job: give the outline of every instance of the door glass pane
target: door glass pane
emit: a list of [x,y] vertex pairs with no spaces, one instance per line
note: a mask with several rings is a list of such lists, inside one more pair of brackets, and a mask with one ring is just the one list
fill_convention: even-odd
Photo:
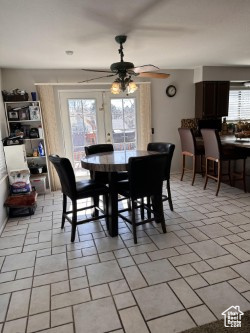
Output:
[[132,150],[136,149],[136,115],[135,102],[135,98],[116,98],[111,100],[111,105],[112,125],[112,129],[114,148],[116,150]]
[[97,132],[96,109],[96,99],[68,99],[68,107],[70,120],[71,130],[71,134],[73,150],[73,165],[75,172],[76,176],[88,175],[88,171],[81,167],[81,160],[85,155],[84,146],[88,145],[97,144]]

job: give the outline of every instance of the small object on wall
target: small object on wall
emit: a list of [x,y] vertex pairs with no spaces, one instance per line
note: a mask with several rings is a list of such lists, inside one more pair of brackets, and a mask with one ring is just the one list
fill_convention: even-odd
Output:
[[174,97],[176,94],[177,90],[175,86],[173,85],[169,85],[166,89],[166,93],[168,97]]

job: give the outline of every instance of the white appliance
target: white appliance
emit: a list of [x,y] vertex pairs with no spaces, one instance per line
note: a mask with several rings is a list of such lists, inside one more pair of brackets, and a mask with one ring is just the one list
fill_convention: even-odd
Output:
[[28,165],[27,163],[25,146],[23,143],[22,145],[4,146],[4,150],[7,168],[8,173],[13,170],[21,170],[28,169]]

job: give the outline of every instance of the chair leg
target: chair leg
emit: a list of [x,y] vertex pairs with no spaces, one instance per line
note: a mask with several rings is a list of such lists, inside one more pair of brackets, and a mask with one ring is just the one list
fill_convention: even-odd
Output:
[[203,167],[202,162],[202,156],[204,155],[200,155],[200,166],[202,177],[204,177]]
[[205,179],[204,190],[205,190],[207,185],[208,179],[208,160],[209,159],[205,158]]
[[77,201],[73,201],[72,204],[72,212],[73,210],[72,217],[72,221],[71,238],[71,242],[74,242],[75,238],[76,231],[77,219]]
[[[98,207],[99,205],[99,196],[94,197],[92,198],[92,202],[95,207]],[[92,214],[93,217],[98,217],[99,215],[99,210],[96,208],[94,208],[94,210]]]
[[137,240],[136,227],[135,212],[135,204],[133,200],[132,201],[132,225],[133,231],[134,243],[137,244]]
[[193,186],[195,180],[196,170],[196,157],[197,156],[193,155],[193,173],[192,184],[191,185]]
[[151,210],[150,197],[147,197],[147,205],[146,203],[147,207],[147,218],[150,219],[151,217]]
[[67,205],[67,197],[64,193],[63,196],[63,207],[62,216],[61,229],[65,228],[64,227],[65,221],[65,217]]
[[182,182],[183,178],[185,169],[185,155],[182,155],[182,173],[180,181],[181,180]]
[[154,216],[156,223],[161,223],[162,229],[164,234],[165,232],[166,234],[166,228],[164,214],[163,207],[162,196],[162,192],[160,195],[156,195],[152,196],[152,200],[153,210]]
[[171,194],[170,183],[170,179],[167,179],[166,183],[166,187],[168,195],[168,199],[170,210],[173,211],[173,207]]
[[221,163],[219,159],[218,164],[218,172],[217,187],[216,195],[217,197],[219,192],[221,181]]
[[228,160],[228,171],[229,183],[231,187],[232,185],[231,170],[231,160]]
[[106,216],[105,219],[107,230],[109,230],[108,215],[108,194],[104,195],[103,198],[104,212]]
[[128,197],[127,202],[128,209],[130,212],[132,208],[131,207],[131,202],[129,198]]
[[141,205],[140,210],[141,218],[143,221],[145,217],[144,212],[144,198],[141,198]]
[[242,173],[243,179],[243,186],[245,194],[247,192],[246,185],[246,176],[245,178],[246,174],[246,158],[244,158],[243,161],[243,175]]

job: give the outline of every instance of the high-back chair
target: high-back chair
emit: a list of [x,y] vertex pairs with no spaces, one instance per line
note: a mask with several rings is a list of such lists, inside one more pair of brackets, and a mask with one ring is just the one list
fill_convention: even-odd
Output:
[[[89,156],[94,154],[103,153],[107,153],[112,152],[114,151],[113,144],[94,144],[96,145],[86,146],[84,147],[86,156]],[[91,179],[95,180],[104,184],[108,184],[109,182],[109,175],[107,172],[91,171],[90,172]],[[115,174],[117,181],[127,179],[128,177],[128,173],[126,172],[116,172]],[[99,206],[99,198],[97,197],[95,198],[94,199],[94,205]],[[97,217],[99,214],[99,210],[95,209],[93,213],[93,216]],[[128,205],[130,208],[130,204],[128,199]]]
[[[96,145],[86,146],[84,147],[86,156],[87,156],[100,153],[107,153],[115,151],[112,144],[94,144]],[[108,173],[95,171],[96,172],[91,172],[91,179],[95,179],[95,180],[106,184],[109,182],[108,175],[109,177]],[[127,179],[127,172],[117,172],[117,180],[120,180]]]
[[170,175],[171,165],[173,154],[175,149],[175,145],[171,143],[159,142],[155,142],[153,143],[149,143],[147,147],[148,152],[149,151],[154,151],[164,153],[166,153],[168,158],[166,164],[165,169],[164,180],[166,180],[166,182],[167,196],[163,194],[163,201],[167,201],[168,199],[170,210],[173,211],[173,207],[171,194],[170,183]]
[[[243,169],[241,175],[237,180],[242,180],[243,182],[244,191],[246,192],[245,170],[246,154],[240,150],[236,150],[236,148],[231,148],[223,147],[217,130],[213,129],[201,129],[201,131],[204,143],[205,151],[206,166],[205,177],[205,182],[204,189],[206,189],[207,183],[209,178],[213,179],[217,181],[217,185],[216,196],[218,195],[221,183],[221,179],[223,175],[228,175],[231,186],[232,185],[231,176],[231,160],[238,160],[243,159]],[[217,174],[213,174],[209,173],[208,165],[208,161],[213,161],[211,162],[217,163]],[[222,166],[223,162],[228,162],[228,173],[222,174]]]
[[136,226],[150,222],[151,222],[155,219],[153,218],[136,222],[135,213],[136,208],[139,208],[137,200],[142,198],[149,197],[153,197],[153,213],[156,220],[161,223],[163,232],[166,233],[166,229],[164,217],[162,198],[162,187],[165,174],[165,169],[167,157],[167,154],[153,154],[153,155],[138,157],[133,157],[129,158],[128,175],[128,181],[121,181],[117,183],[118,193],[130,199],[132,203],[132,218],[131,220],[126,216],[119,213],[119,216],[132,225],[134,238],[134,243],[137,243]]
[[[202,145],[198,145],[196,142],[194,134],[192,129],[188,128],[178,128],[178,131],[180,136],[182,152],[182,167],[181,182],[183,179],[184,174],[185,170],[192,171],[193,176],[192,177],[192,182],[191,184],[193,185],[195,180],[195,176],[197,172],[196,165],[196,160],[198,156],[200,159],[200,163],[201,173],[202,171],[202,155],[204,155],[204,148]],[[192,159],[192,168],[191,170],[187,168],[186,167],[186,156],[191,157]]]
[[[84,147],[86,156],[87,156],[100,153],[104,153],[113,152],[114,150],[113,145],[111,144],[94,144],[96,145],[86,146]],[[90,171],[90,173],[91,179],[107,184],[108,182],[108,175],[107,173],[95,171],[96,172]]]
[[[72,166],[70,162],[67,158],[61,158],[57,155],[50,155],[49,160],[55,168],[58,174],[60,180],[62,193],[63,193],[63,207],[61,228],[63,229],[66,219],[70,222],[72,227],[71,232],[71,240],[73,243],[75,239],[76,227],[77,225],[89,222],[103,217],[107,218],[107,213],[99,217],[94,217],[79,221],[77,219],[77,212],[83,210],[93,208],[98,208],[93,205],[79,209],[77,209],[77,201],[81,199],[90,198],[95,198],[104,195],[104,209],[106,210],[108,203],[108,188],[104,184],[91,180],[76,181],[74,173]],[[70,198],[72,202],[72,211],[67,211],[67,198]],[[69,218],[68,214],[72,214],[72,218]]]

